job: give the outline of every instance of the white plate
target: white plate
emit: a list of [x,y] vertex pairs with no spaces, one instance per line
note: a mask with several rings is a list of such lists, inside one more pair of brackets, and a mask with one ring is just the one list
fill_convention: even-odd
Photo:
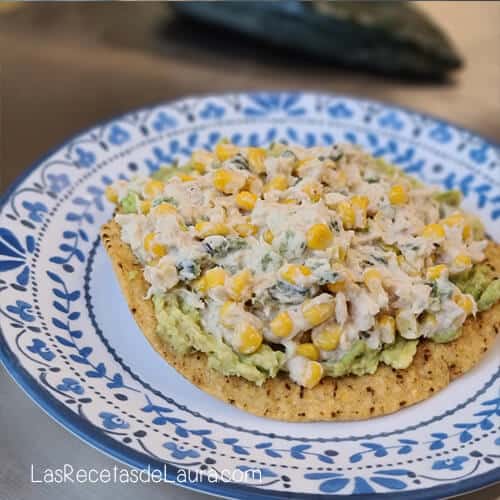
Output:
[[428,182],[462,190],[466,208],[480,215],[492,237],[500,240],[500,167],[497,148],[472,133],[430,117],[379,103],[341,96],[300,93],[259,93],[192,98],[137,111],[96,127],[72,139],[42,159],[21,178],[4,197],[0,220],[0,274],[1,322],[0,353],[5,366],[27,393],[54,418],[92,445],[133,466],[165,469],[168,479],[182,481],[183,471],[191,471],[189,487],[220,495],[245,498],[277,496],[368,495],[375,493],[393,498],[436,498],[460,493],[500,481],[500,436],[497,432],[500,419],[499,342],[476,368],[430,399],[394,414],[365,422],[290,424],[254,417],[210,397],[183,379],[152,350],[132,319],[98,238],[99,226],[110,218],[113,208],[103,201],[104,188],[116,178],[151,172],[162,164],[186,159],[194,148],[213,147],[220,137],[228,136],[234,143],[260,145],[279,139],[308,146],[351,141]]

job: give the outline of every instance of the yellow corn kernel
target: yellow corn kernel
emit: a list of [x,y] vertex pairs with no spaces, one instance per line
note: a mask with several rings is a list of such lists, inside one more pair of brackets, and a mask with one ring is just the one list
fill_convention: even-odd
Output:
[[369,204],[369,200],[368,197],[360,195],[356,195],[351,198],[351,205],[355,213],[355,221],[355,225],[358,227],[364,227],[366,224],[367,209]]
[[449,216],[442,220],[442,223],[449,227],[453,227],[462,226],[462,238],[467,239],[471,237],[472,231],[470,224],[468,224],[464,215],[460,213],[456,213]]
[[265,172],[265,168],[264,161],[266,157],[267,152],[264,148],[250,147],[248,150],[247,157],[249,162],[250,168],[255,174],[260,174]]
[[351,197],[351,203],[354,209],[359,209],[366,211],[369,205],[369,198],[365,196],[361,195],[356,195]]
[[312,341],[315,346],[320,350],[328,351],[336,349],[339,343],[342,332],[341,327],[337,325],[325,328],[318,332],[314,332],[312,336]]
[[336,208],[342,220],[345,229],[352,229],[355,224],[355,212],[350,202],[345,200],[338,203]]
[[263,339],[262,333],[256,328],[252,325],[246,322],[238,331],[238,344],[237,349],[239,353],[246,354],[250,354],[258,350],[262,343]]
[[223,286],[225,282],[226,278],[226,273],[223,268],[219,267],[215,267],[207,271],[204,275],[206,289],[209,290],[218,286]]
[[224,302],[224,304],[220,307],[219,312],[219,316],[222,318],[226,317],[232,312],[230,311],[234,309],[235,303],[229,300]]
[[297,200],[293,198],[284,198],[279,200],[279,203],[284,204],[297,204]]
[[140,202],[140,210],[142,214],[147,214],[150,212],[151,206],[151,201],[149,200],[143,200],[141,201]]
[[242,191],[237,194],[236,199],[236,203],[239,208],[250,211],[253,209],[258,198],[255,194],[248,191]]
[[215,148],[215,152],[217,159],[221,161],[225,161],[232,157],[236,155],[239,151],[238,147],[230,143],[219,142]]
[[144,193],[144,195],[148,198],[153,198],[159,195],[163,192],[164,187],[164,183],[161,181],[154,179],[150,179],[150,180],[146,182],[143,189]]
[[458,267],[462,267],[466,268],[471,266],[472,262],[471,257],[465,254],[459,254],[453,259],[453,264]]
[[474,310],[474,305],[475,305],[474,301],[471,297],[471,296],[463,294],[456,294],[453,298],[454,302],[462,309],[463,309],[466,314],[467,315],[471,314]]
[[270,324],[270,328],[273,334],[278,337],[283,338],[288,336],[292,333],[293,329],[293,322],[288,312],[282,311],[276,315]]
[[196,179],[195,178],[195,177],[189,174],[185,173],[181,173],[176,176],[183,182],[188,182]]
[[406,186],[401,184],[397,184],[392,186],[389,192],[389,200],[391,204],[396,205],[401,205],[407,203],[409,200],[408,192]]
[[298,280],[302,277],[311,275],[311,270],[307,266],[301,265],[289,264],[281,273],[282,278],[291,283],[296,284]]
[[337,293],[341,291],[345,288],[345,284],[346,286],[345,280],[338,280],[338,281],[330,283],[329,282],[326,286],[329,292],[333,293]]
[[321,200],[322,194],[322,185],[318,182],[311,182],[307,184],[302,188],[302,192],[306,193],[309,198],[312,202],[317,202]]
[[227,236],[230,232],[230,228],[226,224],[222,223],[212,223],[204,221],[200,221],[195,224],[195,229],[198,234],[203,238],[210,236],[217,235]]
[[440,277],[448,271],[447,266],[443,264],[439,264],[428,268],[426,274],[426,278],[429,280],[436,280],[440,278]]
[[252,278],[252,274],[249,269],[245,269],[234,275],[231,281],[231,288],[232,294],[236,300],[240,300],[244,293],[245,289],[247,289],[250,284]]
[[311,305],[306,302],[302,307],[302,312],[307,322],[313,327],[318,325],[322,323],[332,316],[334,312],[334,306],[333,302],[324,302]]
[[111,186],[107,186],[105,190],[105,195],[108,201],[109,201],[116,204],[118,203],[118,194],[115,189]]
[[267,229],[263,234],[263,238],[266,243],[271,244],[274,238],[274,236],[271,230],[269,229]]
[[312,343],[303,343],[296,346],[295,354],[306,358],[315,361],[319,360],[319,352],[317,347]]
[[277,175],[267,183],[264,187],[264,192],[268,192],[273,190],[277,190],[282,191],[287,189],[288,187],[288,182],[287,178],[283,175]]
[[434,224],[428,224],[424,229],[422,235],[424,237],[431,240],[440,240],[444,238],[445,236],[445,232],[444,228],[442,224],[436,223],[432,223]]
[[226,194],[230,194],[238,191],[245,183],[245,178],[241,175],[236,172],[230,170],[224,169],[219,169],[215,171],[213,179],[213,185],[217,190]]
[[391,337],[394,337],[396,328],[395,321],[394,317],[391,316],[387,314],[383,314],[378,317],[377,322],[380,329],[384,331],[384,333],[385,333]]
[[167,215],[176,214],[177,210],[175,206],[171,204],[164,202],[154,207],[152,211],[154,215]]
[[372,284],[380,283],[381,279],[381,274],[379,270],[375,268],[370,268],[366,269],[363,275],[363,279],[366,285],[369,286]]
[[144,238],[143,246],[146,251],[152,254],[157,257],[163,257],[167,252],[165,246],[154,242],[155,235],[153,232],[149,232]]
[[323,250],[327,248],[332,243],[333,239],[333,234],[329,227],[325,224],[321,223],[322,224],[315,224],[308,229],[306,235],[307,246],[311,249],[316,250]]
[[210,152],[203,150],[198,150],[193,153],[192,157],[192,161],[193,167],[198,173],[202,174],[206,172],[207,165],[211,163],[215,158],[214,154]]
[[310,389],[316,386],[320,382],[323,375],[323,368],[321,364],[317,361],[309,361],[306,368],[303,385],[307,388]]
[[449,227],[453,227],[461,225],[465,223],[465,217],[460,213],[455,213],[451,215],[442,220],[442,223],[448,226]]
[[235,231],[237,232],[239,236],[244,237],[255,234],[258,230],[258,228],[256,225],[248,223],[243,223],[239,224],[236,224],[234,227]]

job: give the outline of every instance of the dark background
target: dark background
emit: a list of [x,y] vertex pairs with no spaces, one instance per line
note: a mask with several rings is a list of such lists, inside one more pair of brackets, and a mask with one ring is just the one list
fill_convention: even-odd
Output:
[[[41,155],[76,132],[97,122],[137,107],[191,94],[256,89],[308,89],[352,94],[392,102],[434,114],[474,130],[500,143],[500,2],[476,2],[420,2],[421,6],[446,30],[465,58],[465,67],[446,84],[414,83],[337,68],[289,53],[284,54],[220,31],[214,33],[201,26],[176,20],[167,5],[154,3],[0,3],[0,190],[4,191],[17,176]],[[97,499],[195,499],[203,496],[167,485],[101,485],[81,487],[69,484],[52,487],[29,484],[30,465],[59,467],[66,462],[76,467],[112,468],[115,462],[94,450],[61,428],[29,401],[0,367],[0,500]],[[500,498],[498,486],[464,497],[472,500]]]

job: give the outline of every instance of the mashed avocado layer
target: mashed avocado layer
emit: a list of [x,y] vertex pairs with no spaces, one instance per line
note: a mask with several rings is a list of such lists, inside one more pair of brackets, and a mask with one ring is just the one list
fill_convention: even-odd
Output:
[[471,294],[477,302],[478,310],[481,311],[487,310],[500,300],[500,279],[494,279],[490,269],[485,264],[478,264],[469,270],[452,277],[452,281],[458,286],[463,293]]
[[153,297],[153,302],[158,325],[157,333],[159,337],[179,354],[185,354],[195,351],[204,352],[208,357],[208,363],[210,367],[227,376],[233,375],[240,376],[259,385],[263,384],[267,378],[275,377],[285,360],[285,354],[279,351],[274,351],[267,345],[263,345],[254,353],[247,355],[238,354],[229,346],[214,336],[208,333],[202,328],[198,312],[185,304],[172,294],[166,297],[157,295]]

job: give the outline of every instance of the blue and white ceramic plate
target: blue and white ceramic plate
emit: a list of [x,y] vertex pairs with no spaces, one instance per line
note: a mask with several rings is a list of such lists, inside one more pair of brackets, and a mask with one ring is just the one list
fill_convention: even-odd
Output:
[[279,139],[308,146],[348,141],[358,144],[428,182],[463,191],[466,208],[480,215],[491,235],[500,241],[500,165],[498,148],[470,132],[417,113],[377,103],[342,96],[301,93],[262,93],[213,96],[187,99],[133,112],[82,133],[43,158],[20,179],[4,197],[0,220],[0,279],[1,357],[7,369],[28,394],[55,419],[90,444],[134,467],[164,469],[169,480],[194,478],[187,486],[211,493],[242,498],[338,495],[434,498],[457,494],[500,481],[500,424],[499,342],[476,368],[427,401],[391,415],[364,422],[288,424],[251,416],[219,401],[192,386],[155,353],[137,327],[120,292],[108,260],[98,239],[99,227],[110,218],[113,208],[103,200],[104,188],[116,179],[153,171],[163,164],[186,159],[194,148],[211,148],[224,135],[237,144],[262,145]]

